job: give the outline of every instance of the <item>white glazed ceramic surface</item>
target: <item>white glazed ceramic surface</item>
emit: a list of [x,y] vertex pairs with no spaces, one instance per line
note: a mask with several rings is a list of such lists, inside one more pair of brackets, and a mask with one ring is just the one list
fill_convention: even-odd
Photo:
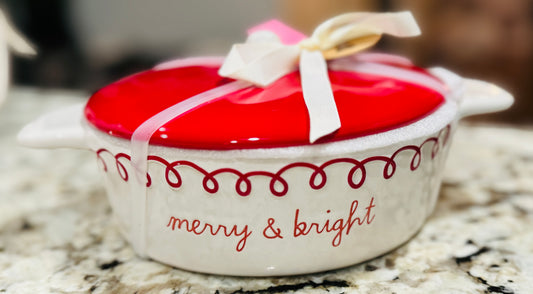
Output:
[[[190,270],[220,274],[243,275],[280,275],[313,272],[347,266],[384,253],[406,241],[418,230],[433,209],[437,197],[442,168],[449,144],[446,140],[450,129],[444,128],[442,132],[376,149],[349,152],[328,156],[277,158],[262,157],[260,152],[253,158],[221,155],[217,159],[194,152],[167,150],[158,150],[157,154],[165,154],[149,161],[150,186],[147,195],[147,255],[159,261]],[[99,157],[112,207],[126,236],[130,236],[131,217],[128,202],[130,192],[137,186],[129,160],[122,154],[128,154],[128,149],[105,139],[100,144]],[[213,235],[211,229],[205,224],[210,224],[217,233]],[[186,160],[174,167],[172,163]],[[323,187],[311,187],[310,179],[314,185]],[[170,187],[179,183],[179,188]],[[359,188],[351,187],[361,183]],[[397,156],[391,157],[398,150]]]
[[[482,82],[462,79],[442,69],[435,69],[434,73],[439,76],[454,90],[437,111],[415,123],[383,133],[339,142],[282,148],[218,151],[181,149],[155,146],[150,147],[145,226],[146,252],[139,252],[159,261],[189,270],[219,274],[257,276],[300,274],[343,267],[378,256],[404,243],[417,232],[433,209],[437,199],[443,167],[457,121],[462,116],[507,108],[512,102],[512,97],[500,89]],[[131,240],[134,217],[130,197],[140,187],[130,162],[129,141],[109,136],[91,127],[80,117],[82,108],[78,106],[59,114],[52,114],[26,127],[18,137],[24,144],[39,147],[65,146],[90,148],[96,152],[112,208],[126,238]]]

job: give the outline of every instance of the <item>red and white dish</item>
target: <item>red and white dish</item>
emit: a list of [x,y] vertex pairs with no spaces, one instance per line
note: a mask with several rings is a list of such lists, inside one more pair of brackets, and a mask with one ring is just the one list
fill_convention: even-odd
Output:
[[[229,275],[260,276],[301,274],[344,267],[384,254],[410,239],[421,227],[434,208],[439,190],[444,164],[458,120],[467,115],[503,110],[512,104],[512,97],[506,92],[488,83],[464,79],[444,69],[423,70],[399,58],[388,59],[381,56],[375,62],[398,74],[381,75],[365,72],[362,61],[352,58],[331,61],[329,74],[342,125],[339,131],[313,144],[308,144],[309,122],[302,96],[298,72],[291,73],[265,88],[244,89],[183,115],[160,128],[151,139],[148,160],[146,200],[141,221],[131,195],[142,188],[131,165],[130,136],[142,122],[177,102],[230,81],[217,75],[218,63],[175,67],[170,63],[116,82],[95,93],[86,105],[76,106],[46,115],[26,127],[18,137],[23,144],[35,147],[77,147],[91,149],[96,154],[113,211],[124,235],[141,254],[161,262],[192,271]],[[143,223],[142,233],[132,223]],[[144,246],[136,244],[140,235]]]

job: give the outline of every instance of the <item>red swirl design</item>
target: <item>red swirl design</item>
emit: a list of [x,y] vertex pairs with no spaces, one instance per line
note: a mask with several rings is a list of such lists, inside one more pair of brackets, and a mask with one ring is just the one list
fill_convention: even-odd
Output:
[[[289,185],[283,174],[290,169],[299,168],[311,169],[312,173],[309,179],[309,186],[313,189],[318,190],[324,187],[327,181],[326,168],[334,164],[343,163],[352,164],[347,176],[347,183],[353,189],[359,189],[364,183],[367,176],[366,164],[370,162],[381,161],[385,163],[383,169],[383,178],[388,179],[393,176],[397,168],[395,159],[397,155],[408,150],[414,152],[410,165],[410,170],[414,171],[420,166],[422,157],[422,148],[427,144],[433,143],[431,151],[431,159],[435,158],[440,149],[440,140],[443,146],[447,144],[452,128],[448,125],[435,137],[428,138],[418,146],[408,145],[401,147],[390,156],[372,156],[360,161],[353,158],[339,158],[330,160],[320,165],[304,162],[294,162],[283,167],[276,172],[262,171],[253,171],[244,173],[232,168],[220,168],[210,172],[190,161],[182,160],[170,162],[159,156],[149,155],[147,160],[158,162],[165,166],[165,176],[167,184],[175,189],[182,186],[183,182],[178,169],[185,166],[192,168],[203,175],[202,185],[205,191],[212,194],[218,192],[220,186],[215,176],[225,173],[234,174],[237,178],[235,185],[236,192],[243,197],[252,194],[252,183],[250,178],[261,176],[270,178],[269,188],[273,195],[279,197],[285,196],[289,189]],[[124,153],[113,154],[105,148],[96,151],[97,159],[102,163],[104,171],[108,171],[107,165],[102,154],[107,153],[114,157],[118,174],[125,181],[129,181],[129,176],[122,160],[131,161],[130,156]],[[150,176],[147,172],[147,187],[151,187],[152,181]],[[357,180],[356,176],[357,171],[361,171]],[[276,189],[276,185],[282,187]]]

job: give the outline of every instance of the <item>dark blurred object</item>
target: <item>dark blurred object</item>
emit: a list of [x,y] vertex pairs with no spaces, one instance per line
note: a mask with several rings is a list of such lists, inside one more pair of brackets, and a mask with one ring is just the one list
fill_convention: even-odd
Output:
[[109,66],[101,71],[97,71],[92,68],[74,36],[77,32],[72,31],[69,19],[71,1],[63,0],[37,1],[26,0],[7,0],[2,2],[2,6],[6,9],[15,24],[28,38],[37,47],[38,55],[32,59],[13,57],[12,78],[14,84],[47,88],[61,88],[82,89],[93,91],[110,81],[131,73],[151,67],[156,61],[140,56],[124,56],[123,60]]
[[226,55],[232,43],[244,40],[246,28],[259,21],[263,21],[274,16],[274,4],[269,1],[215,0],[189,1],[155,0],[52,0],[48,1],[18,0],[3,0],[3,5],[21,31],[36,44],[39,50],[39,56],[31,61],[14,59],[13,79],[15,84],[49,88],[73,88],[93,91],[119,78],[150,68],[159,62],[180,57],[196,55]]
[[39,55],[35,58],[30,60],[14,57],[12,57],[13,63],[12,78],[17,83],[22,81],[26,84],[41,86],[48,86],[71,85],[75,87],[77,83],[77,76],[71,73],[75,70],[76,52],[72,46],[72,41],[64,23],[64,10],[66,1],[48,1],[13,0],[2,2],[4,9],[11,17],[16,26],[38,47]]
[[438,0],[428,1],[406,0],[390,1],[395,9],[408,9],[413,11],[422,28],[423,33],[422,37],[409,44],[403,40],[401,46],[417,63],[426,66],[440,65],[455,71],[464,76],[490,81],[502,86],[515,95],[516,102],[510,110],[481,117],[483,119],[495,119],[515,123],[533,123],[533,0]]

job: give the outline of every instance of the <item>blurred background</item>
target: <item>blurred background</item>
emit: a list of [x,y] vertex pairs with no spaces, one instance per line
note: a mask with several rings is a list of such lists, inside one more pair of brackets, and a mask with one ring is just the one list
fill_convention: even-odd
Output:
[[45,88],[83,89],[91,92],[121,77],[149,68],[162,61],[187,56],[210,55],[225,55],[232,44],[244,41],[247,27],[275,17],[309,34],[315,26],[329,17],[348,11],[388,11],[411,10],[422,29],[423,37],[408,39],[383,38],[375,50],[406,55],[422,67],[443,66],[464,76],[493,82],[507,89],[515,95],[517,101],[511,110],[497,114],[483,116],[477,119],[519,124],[533,124],[533,0],[338,0],[267,0],[204,0],[196,1],[174,0],[62,0],[37,1],[33,0],[0,0],[1,7],[10,16],[13,23],[38,47],[39,55],[32,59],[13,57],[12,82],[17,85]]

